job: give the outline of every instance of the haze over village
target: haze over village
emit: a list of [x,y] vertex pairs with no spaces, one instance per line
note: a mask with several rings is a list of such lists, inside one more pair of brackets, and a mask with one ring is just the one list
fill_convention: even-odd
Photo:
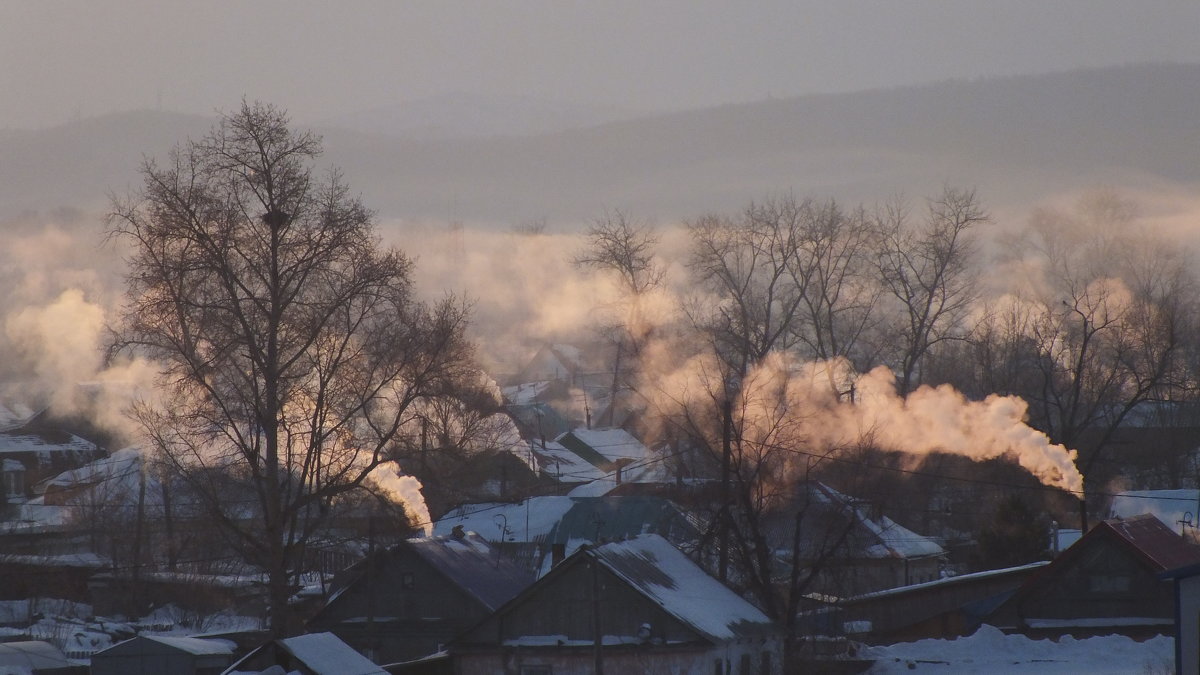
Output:
[[1200,8],[1186,3],[757,3],[460,4],[224,2],[176,8],[140,0],[93,4],[0,3],[0,352],[0,675],[174,673],[241,675],[674,673],[1200,673],[1200,116]]

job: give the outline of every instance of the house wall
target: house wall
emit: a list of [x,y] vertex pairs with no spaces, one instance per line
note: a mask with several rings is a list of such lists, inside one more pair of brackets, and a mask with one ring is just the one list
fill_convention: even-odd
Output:
[[[606,675],[638,674],[643,675],[777,675],[782,672],[781,645],[776,639],[754,639],[732,641],[716,646],[607,646],[601,654],[601,666]],[[565,648],[510,648],[495,652],[455,655],[455,675],[591,675],[596,672],[595,652],[589,647]]]

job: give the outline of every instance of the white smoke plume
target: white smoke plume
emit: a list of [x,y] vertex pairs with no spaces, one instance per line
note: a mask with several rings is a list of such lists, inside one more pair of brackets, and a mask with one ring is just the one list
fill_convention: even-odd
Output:
[[426,536],[431,535],[433,527],[432,519],[421,490],[423,485],[415,477],[400,474],[394,464],[388,463],[375,467],[366,480],[395,502],[402,504],[414,522],[424,530]]
[[[981,401],[971,401],[949,385],[920,387],[905,398],[896,393],[894,374],[886,367],[878,367],[865,374],[856,373],[845,360],[803,363],[775,352],[750,372],[741,384],[734,408],[740,411],[743,434],[755,442],[795,444],[794,451],[821,455],[864,444],[917,456],[938,452],[957,455],[980,461],[1010,456],[1044,484],[1080,494],[1084,480],[1074,464],[1076,452],[1051,443],[1045,434],[1025,424],[1026,403],[1018,397],[992,395]],[[653,407],[666,411],[674,407],[711,403],[715,391],[713,374],[721,371],[711,356],[698,356],[672,372],[657,374],[645,390],[653,392]]]

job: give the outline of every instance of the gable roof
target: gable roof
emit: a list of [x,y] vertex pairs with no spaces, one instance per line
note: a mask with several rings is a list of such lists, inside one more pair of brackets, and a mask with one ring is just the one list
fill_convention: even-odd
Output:
[[[452,535],[413,538],[406,540],[386,551],[377,553],[381,558],[385,554],[394,555],[402,550],[408,550],[423,560],[434,570],[490,611],[494,611],[530,584],[535,579],[531,573],[503,557],[485,539],[474,533],[465,533],[460,536]],[[318,615],[322,614],[337,603],[349,589],[363,582],[366,577],[366,561],[360,561],[351,566],[353,576],[333,593]]]
[[19,641],[15,642],[0,643],[0,666],[20,668],[19,672],[27,672],[23,669],[47,669],[66,668],[73,665],[58,648],[45,641]]
[[872,514],[869,505],[865,502],[841,493],[818,481],[808,483],[809,497],[816,503],[828,505],[851,517],[861,530],[855,534],[855,541],[863,548],[862,553],[871,558],[918,558],[945,555],[945,551],[936,541],[907,529],[881,514]]
[[[646,533],[665,534],[664,529],[673,532],[676,526],[681,527],[680,538],[690,538],[694,526],[683,511],[671,501],[655,496],[606,496],[600,497],[547,496],[530,498],[515,504],[493,503],[461,506],[453,510],[434,523],[434,533],[441,535],[449,534],[455,526],[480,534],[490,542],[505,540],[567,544],[622,539]],[[504,537],[499,533],[502,525],[505,529]]]
[[406,545],[463,590],[478,600],[490,610],[494,611],[534,581],[530,573],[503,557],[484,539],[475,533],[467,533],[460,537],[453,535],[410,539],[401,545]]
[[145,649],[144,642],[151,642],[181,652],[195,656],[203,656],[220,655],[232,657],[236,647],[234,642],[223,639],[209,639],[190,637],[145,635],[139,635],[116,644],[96,654],[101,655],[120,655],[138,652]]
[[386,675],[386,671],[356,651],[331,633],[325,632],[274,640],[257,648],[225,671],[225,675],[260,672],[261,670],[243,670],[247,667],[257,668],[261,664],[277,664],[290,669],[300,665],[313,675]]
[[751,635],[759,635],[772,629],[773,623],[764,613],[711,576],[685,555],[660,536],[649,534],[624,541],[583,549],[576,555],[593,558],[631,587],[683,623],[715,642]]

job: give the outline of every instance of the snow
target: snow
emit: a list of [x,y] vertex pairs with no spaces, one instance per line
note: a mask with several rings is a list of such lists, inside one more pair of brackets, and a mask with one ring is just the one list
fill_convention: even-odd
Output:
[[[734,628],[740,624],[768,624],[769,620],[762,612],[716,580],[659,535],[644,535],[622,542],[608,543],[594,550],[608,568],[662,606],[664,610],[703,633],[719,640],[737,638]],[[637,565],[628,565],[625,561],[639,561],[653,566],[657,573],[653,575],[636,575]]]
[[233,654],[236,648],[236,644],[230,640],[210,639],[204,639],[189,637],[156,636],[146,635],[145,638],[166,645],[193,655],[226,655]]
[[504,399],[511,404],[516,405],[529,405],[537,401],[537,399],[546,389],[552,383],[549,381],[538,381],[505,387],[501,389]]
[[[465,531],[474,532],[491,542],[509,541],[530,542],[544,539],[574,504],[571,498],[564,496],[530,498],[518,504],[500,503],[487,503],[462,506],[451,511],[433,525],[433,536],[450,535],[455,525],[461,525]],[[505,527],[506,536],[500,537],[500,527]]]
[[352,649],[332,633],[325,632],[304,635],[280,640],[281,645],[318,675],[387,675],[381,668]]
[[541,466],[542,471],[562,482],[580,482],[600,479],[606,475],[604,471],[588,462],[575,453],[555,442],[534,443],[533,451]]
[[1174,640],[1161,635],[1142,643],[1123,636],[1106,636],[1077,640],[1067,636],[1058,641],[1030,639],[1019,635],[1006,635],[996,628],[984,624],[974,635],[953,640],[930,639],[887,646],[863,647],[858,657],[877,661],[866,673],[870,675],[894,675],[914,673],[981,675],[1036,674],[1043,675],[1127,675],[1131,673],[1174,673]]

